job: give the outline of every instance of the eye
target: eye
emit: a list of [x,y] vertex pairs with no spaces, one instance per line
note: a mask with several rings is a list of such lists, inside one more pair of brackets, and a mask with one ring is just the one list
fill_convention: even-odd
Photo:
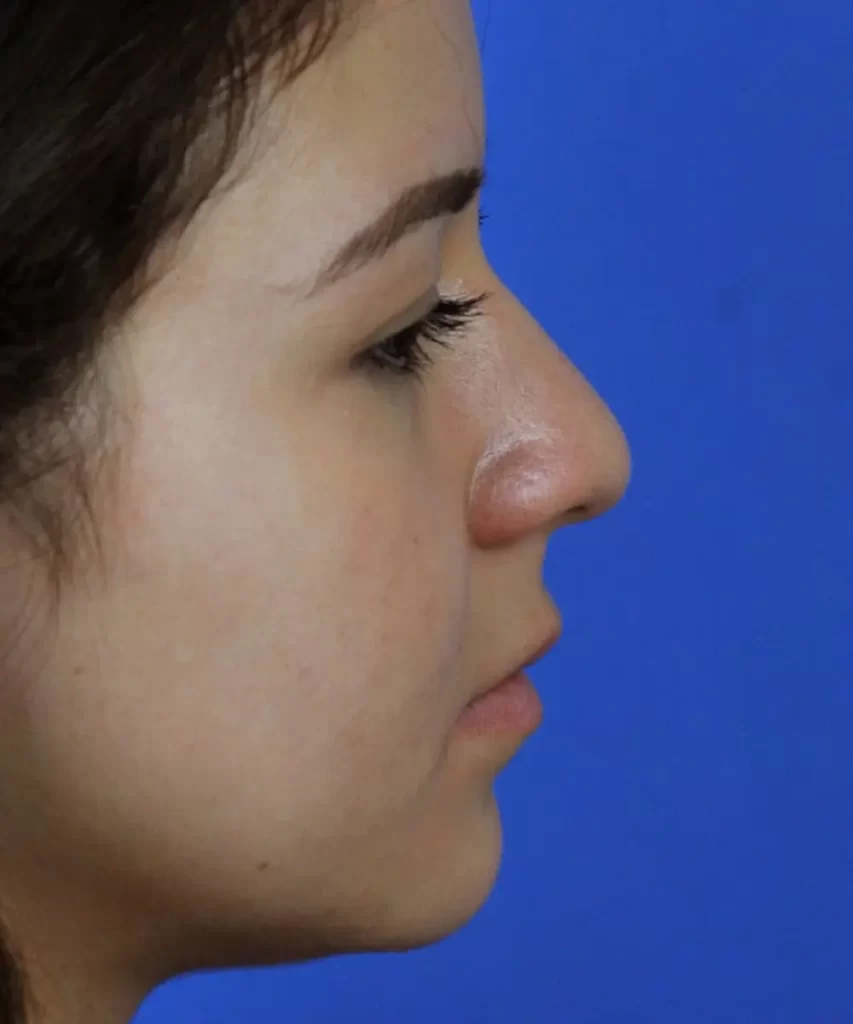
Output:
[[422,381],[432,361],[431,346],[438,345],[448,348],[455,337],[464,332],[482,313],[482,306],[489,293],[459,298],[443,297],[426,316],[361,354],[356,360],[356,364],[368,368],[371,372],[413,378]]

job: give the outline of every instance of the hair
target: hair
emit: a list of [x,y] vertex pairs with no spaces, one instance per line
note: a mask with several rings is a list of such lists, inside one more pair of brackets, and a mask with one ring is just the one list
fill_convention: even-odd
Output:
[[[98,529],[98,504],[119,447],[113,443],[119,410],[104,369],[110,335],[152,282],[155,254],[183,232],[233,164],[268,70],[276,72],[275,89],[283,88],[319,57],[340,24],[340,0],[5,0],[0,15],[0,509],[4,583],[0,591],[0,684],[4,689],[24,678],[24,630],[12,626],[29,618],[20,583],[7,584],[8,559],[28,561],[46,587],[35,607],[52,617],[86,550],[103,555]],[[24,1024],[30,1004],[30,978],[4,916],[0,918],[0,1024]],[[44,635],[26,643],[29,653],[44,653]]]

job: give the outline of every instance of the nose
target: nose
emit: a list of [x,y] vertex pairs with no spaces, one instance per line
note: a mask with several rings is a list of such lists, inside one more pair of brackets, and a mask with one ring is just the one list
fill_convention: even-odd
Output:
[[494,334],[489,343],[499,358],[490,360],[487,375],[480,366],[477,377],[483,385],[485,439],[471,477],[469,509],[473,541],[483,547],[510,543],[532,532],[546,532],[601,516],[623,498],[631,477],[631,452],[622,428],[605,402],[514,296],[504,290],[491,299],[497,304],[491,321]]

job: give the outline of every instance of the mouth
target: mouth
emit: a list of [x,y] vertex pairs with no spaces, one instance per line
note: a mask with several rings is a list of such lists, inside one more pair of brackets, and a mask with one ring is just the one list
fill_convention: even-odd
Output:
[[562,627],[558,624],[540,635],[539,640],[528,647],[528,653],[516,662],[509,672],[488,686],[480,690],[469,702],[467,707],[474,705],[495,691],[499,690],[512,683],[517,683],[519,679],[526,679],[525,670],[543,657],[557,644],[562,634]]

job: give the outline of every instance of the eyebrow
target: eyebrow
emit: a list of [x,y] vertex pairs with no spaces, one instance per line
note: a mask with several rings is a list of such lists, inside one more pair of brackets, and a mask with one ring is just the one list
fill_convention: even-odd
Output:
[[319,273],[309,291],[312,295],[344,278],[366,264],[382,257],[413,228],[444,215],[459,213],[473,201],[485,184],[486,174],[482,167],[472,167],[434,178],[407,188],[371,223],[357,232],[337,253]]

